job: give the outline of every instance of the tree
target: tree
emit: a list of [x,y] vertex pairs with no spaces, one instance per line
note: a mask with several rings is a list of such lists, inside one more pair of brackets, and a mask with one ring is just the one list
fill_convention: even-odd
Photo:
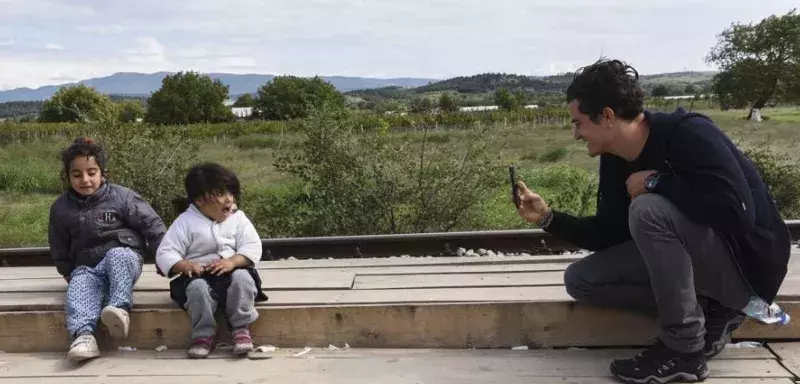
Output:
[[429,98],[425,97],[418,97],[413,99],[409,103],[409,108],[411,112],[418,113],[425,113],[431,111],[433,108],[433,104]]
[[312,78],[304,78],[293,76],[279,76],[259,88],[256,100],[256,107],[262,118],[269,120],[287,120],[308,117],[312,111],[324,108],[343,109],[345,104],[345,97],[331,84],[316,76]]
[[697,88],[695,85],[691,84],[687,84],[684,89],[684,94],[688,95],[692,95],[697,94]]
[[115,118],[114,114],[115,110],[112,102],[108,97],[85,85],[81,84],[78,85],[61,87],[51,98],[44,102],[39,118],[40,122],[87,122],[110,121]]
[[513,95],[505,88],[501,88],[496,89],[495,96],[495,103],[500,109],[505,110],[516,110],[519,106],[519,102],[518,98]]
[[526,94],[520,89],[518,89],[518,90],[514,92],[514,97],[517,101],[518,107],[523,107],[528,104],[527,103],[528,99]]
[[229,87],[223,84],[219,79],[213,80],[207,75],[203,75],[189,71],[166,76],[163,80],[161,88],[152,95],[149,100],[145,120],[155,124],[178,124],[211,123],[233,121],[235,118],[232,112],[224,103],[228,97]]
[[122,100],[116,104],[118,120],[125,123],[133,122],[140,118],[145,118],[146,110],[142,103],[136,100]]
[[449,112],[455,112],[459,110],[459,107],[455,99],[448,93],[442,93],[439,99],[439,107],[442,111]]
[[235,107],[255,107],[256,105],[256,100],[253,96],[253,95],[249,93],[245,93],[237,98],[233,105]]
[[664,97],[669,95],[669,91],[667,87],[664,84],[660,84],[653,88],[651,92],[651,96],[656,97]]
[[735,24],[718,35],[718,43],[708,54],[706,61],[717,65],[721,69],[712,81],[713,91],[720,99],[738,103],[745,101],[750,104],[751,110],[762,108],[777,96],[793,100],[800,99],[800,95],[794,91],[798,87],[792,83],[798,80],[794,74],[800,64],[800,16],[793,10],[782,16],[771,15],[757,24]]

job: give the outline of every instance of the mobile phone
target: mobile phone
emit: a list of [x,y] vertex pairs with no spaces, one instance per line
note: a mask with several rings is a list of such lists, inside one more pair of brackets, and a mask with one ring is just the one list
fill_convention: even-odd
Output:
[[515,172],[515,165],[510,165],[509,168],[509,173],[511,185],[511,191],[513,199],[514,199],[515,207],[520,208],[520,198],[519,198],[517,182]]

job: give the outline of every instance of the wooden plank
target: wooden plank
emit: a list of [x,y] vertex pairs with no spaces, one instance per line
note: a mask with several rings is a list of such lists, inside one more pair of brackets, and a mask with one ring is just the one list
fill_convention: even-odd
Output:
[[[186,373],[200,380],[212,379],[230,381],[246,379],[251,382],[275,381],[279,379],[304,382],[360,383],[390,382],[481,383],[485,382],[540,383],[582,383],[613,382],[608,371],[609,359],[631,356],[636,350],[619,350],[614,353],[591,351],[584,353],[529,353],[525,351],[513,354],[464,351],[453,352],[425,351],[394,351],[390,353],[371,354],[367,351],[346,350],[333,352],[315,350],[302,357],[278,357],[266,360],[230,359],[209,359],[199,363],[189,359],[174,359],[134,358],[139,352],[99,358],[77,367],[60,358],[28,358],[0,357],[0,375],[5,383],[8,378],[101,377],[118,380],[122,377],[135,379],[152,378],[158,380],[188,380]],[[730,383],[737,379],[789,379],[792,375],[781,368],[777,361],[768,359],[742,360],[715,359],[708,363],[713,379],[725,379]]]
[[[319,270],[315,271],[295,270],[280,271],[272,270],[259,270],[262,281],[262,287],[267,290],[295,290],[318,289],[350,289],[353,283],[354,273],[331,270]],[[64,279],[59,276],[50,278],[3,280],[0,286],[0,292],[66,292],[67,284]],[[169,280],[152,272],[152,274],[143,274],[135,286],[136,291],[169,291]]]
[[[325,305],[388,305],[402,303],[466,303],[489,302],[495,303],[510,302],[570,302],[571,300],[562,286],[546,286],[542,287],[487,287],[399,290],[316,290],[294,291],[267,291],[270,300],[258,306],[302,306]],[[51,292],[11,292],[0,295],[0,311],[61,310],[64,306],[64,295]],[[134,307],[139,308],[169,308],[174,306],[167,292],[138,291],[134,293]]]
[[[658,330],[654,320],[629,312],[575,305],[565,301],[543,302],[453,304],[353,305],[292,307],[282,306],[258,308],[260,317],[252,327],[252,333],[257,343],[277,345],[286,348],[310,346],[326,347],[330,344],[341,346],[347,343],[354,347],[409,348],[486,348],[527,345],[533,348],[548,347],[623,346],[648,345]],[[0,312],[0,350],[13,352],[65,351],[68,345],[63,310],[24,312]],[[186,348],[191,328],[188,315],[180,309],[137,309],[132,312],[130,338],[121,342],[110,341],[102,327],[98,340],[103,348],[115,348],[120,345],[148,349],[164,345],[170,348]],[[798,327],[788,326],[779,331],[769,326],[746,323],[734,336],[741,338],[800,338]],[[786,305],[790,312],[800,314],[800,305]]]
[[770,343],[769,348],[778,358],[782,363],[785,368],[797,376],[800,374],[800,343],[793,343]]
[[554,286],[563,285],[563,271],[556,272],[534,272],[500,273],[491,274],[483,273],[404,275],[356,275],[353,289],[365,290],[376,289],[409,289],[432,288],[481,287],[504,287],[527,286]]
[[[366,266],[322,268],[284,268],[280,269],[270,268],[268,264],[261,263],[258,267],[259,271],[267,270],[299,273],[303,272],[314,273],[324,273],[330,271],[367,275],[378,274],[382,275],[393,274],[447,274],[470,273],[495,273],[518,272],[555,271],[564,271],[569,264],[568,262],[552,263],[541,263],[537,262],[522,264],[495,264],[439,265],[404,266],[378,266],[374,267]],[[63,279],[52,267],[9,267],[0,269],[0,280],[36,279],[43,278]],[[144,271],[143,276],[154,275],[164,279],[153,271]]]

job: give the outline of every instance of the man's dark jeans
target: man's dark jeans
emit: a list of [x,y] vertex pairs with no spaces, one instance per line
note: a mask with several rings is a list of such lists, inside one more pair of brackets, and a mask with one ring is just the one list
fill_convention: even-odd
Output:
[[713,298],[728,308],[741,309],[746,306],[752,291],[743,277],[726,243],[710,229],[692,222],[668,200],[656,194],[643,194],[632,201],[629,211],[629,224],[633,240],[594,253],[570,265],[565,272],[564,278],[567,292],[580,303],[598,306],[637,310],[658,318],[661,329],[660,338],[668,347],[681,352],[694,352],[703,349],[705,332],[703,310],[698,301],[698,295]]

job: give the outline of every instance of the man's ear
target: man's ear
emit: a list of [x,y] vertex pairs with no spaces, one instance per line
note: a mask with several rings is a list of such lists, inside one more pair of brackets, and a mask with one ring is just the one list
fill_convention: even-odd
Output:
[[611,108],[607,107],[605,107],[602,112],[602,119],[601,124],[605,126],[609,126],[612,125],[615,119],[615,113]]

